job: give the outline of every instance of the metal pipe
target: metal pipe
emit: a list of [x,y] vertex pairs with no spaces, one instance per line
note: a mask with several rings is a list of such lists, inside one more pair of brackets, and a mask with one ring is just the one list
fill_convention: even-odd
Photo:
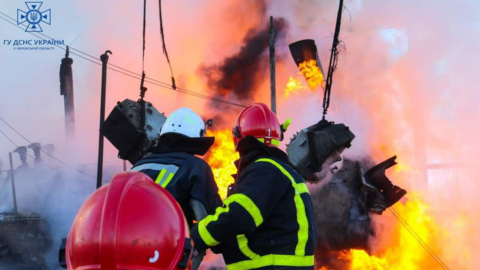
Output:
[[270,22],[269,39],[269,43],[270,65],[270,74],[271,96],[271,109],[275,114],[277,113],[276,108],[276,85],[275,64],[275,34],[273,26],[273,18],[274,17],[270,16]]
[[104,137],[102,130],[102,128],[105,118],[105,110],[106,88],[107,70],[107,66],[109,58],[108,53],[113,54],[108,49],[104,54],[99,57],[102,62],[102,74],[101,93],[100,116],[99,140],[98,160],[97,177],[97,182],[96,189],[100,188],[102,184],[103,164]]
[[10,169],[10,177],[12,181],[12,190],[13,196],[14,208],[15,214],[18,214],[17,202],[16,197],[15,183],[14,176],[13,162],[12,153],[10,152],[9,151]]

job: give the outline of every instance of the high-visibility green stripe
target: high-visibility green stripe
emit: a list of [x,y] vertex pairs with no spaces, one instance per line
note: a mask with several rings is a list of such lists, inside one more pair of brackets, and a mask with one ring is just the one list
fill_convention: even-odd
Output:
[[206,227],[209,223],[217,221],[221,214],[229,212],[229,205],[234,202],[235,202],[242,206],[251,216],[256,226],[260,226],[263,222],[263,218],[259,209],[250,198],[243,194],[233,194],[224,201],[225,207],[218,207],[214,215],[210,215],[198,223],[198,228],[200,236],[205,243],[209,246],[217,246],[220,242],[214,239]]
[[167,178],[161,185],[164,189],[168,184],[169,184],[172,179],[174,175],[174,173],[170,173]]
[[209,215],[199,222],[198,227],[199,234],[203,241],[209,246],[215,246],[219,244],[220,242],[214,239],[206,227],[211,222],[217,221],[220,215],[229,211],[229,207],[227,203],[225,207],[218,207],[214,215]]
[[253,219],[257,228],[259,226],[263,223],[263,218],[259,209],[251,199],[245,195],[240,193],[239,193],[229,196],[224,202],[225,204],[235,202],[241,205],[250,215]]
[[239,247],[240,251],[247,257],[251,259],[255,259],[255,258],[259,257],[259,255],[255,253],[250,249],[248,245],[248,241],[247,237],[243,234],[241,235],[237,235],[237,240]]
[[307,185],[304,183],[300,183],[302,184],[297,184],[298,189],[300,194],[307,193],[309,194],[309,191]]
[[243,261],[227,265],[227,270],[234,270],[255,269],[263,267],[272,266],[302,267],[314,267],[314,256],[281,255],[273,254],[269,255],[261,256],[255,258],[251,260]]
[[164,176],[166,172],[166,169],[162,169],[157,177],[155,181],[155,183],[160,184],[160,183]]
[[266,162],[270,163],[278,168],[283,174],[289,178],[295,191],[294,200],[297,212],[297,221],[299,225],[298,237],[298,241],[295,252],[295,255],[301,256],[305,256],[305,250],[307,243],[309,235],[309,226],[304,203],[300,195],[301,191],[300,184],[297,184],[294,179],[288,171],[275,161],[271,159],[266,158],[262,158],[257,160],[256,162]]
[[[275,139],[271,139],[271,144],[277,146],[280,144],[280,141]],[[263,138],[257,138],[258,140],[259,141],[263,143],[265,143],[265,139]]]

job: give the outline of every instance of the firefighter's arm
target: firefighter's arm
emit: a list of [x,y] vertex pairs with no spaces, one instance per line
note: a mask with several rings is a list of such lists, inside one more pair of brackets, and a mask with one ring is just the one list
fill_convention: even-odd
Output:
[[207,163],[202,160],[201,159],[198,167],[197,165],[192,175],[191,173],[190,184],[191,185],[190,194],[191,198],[195,199],[201,202],[204,206],[208,214],[213,214],[216,208],[222,205],[222,201],[218,193],[218,188],[216,183],[211,169]]
[[224,206],[216,209],[215,214],[208,216],[197,224],[191,231],[191,236],[194,241],[196,249],[201,250],[218,245],[226,239],[239,235],[253,233],[271,214],[288,187],[289,182],[285,181],[278,170],[271,170],[265,164],[257,163],[253,163],[242,173],[241,178],[235,189],[235,193],[228,197],[224,202]]

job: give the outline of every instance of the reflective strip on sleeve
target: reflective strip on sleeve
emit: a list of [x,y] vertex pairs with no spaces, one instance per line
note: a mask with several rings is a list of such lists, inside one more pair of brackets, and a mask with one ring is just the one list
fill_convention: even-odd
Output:
[[247,257],[251,259],[255,259],[255,258],[259,257],[259,255],[255,253],[249,248],[248,243],[248,238],[243,234],[241,235],[237,235],[237,240],[239,247],[240,251]]
[[309,235],[309,226],[305,208],[303,201],[300,194],[305,192],[306,187],[300,186],[305,183],[297,184],[292,176],[288,171],[275,161],[271,159],[266,158],[262,158],[257,160],[256,162],[266,162],[270,163],[279,169],[283,174],[289,178],[295,191],[294,200],[297,212],[297,221],[299,225],[298,238],[298,242],[295,251],[295,255],[300,256],[304,256],[307,243]]
[[214,239],[208,230],[207,227],[209,223],[217,221],[221,214],[229,212],[229,205],[234,202],[237,203],[245,209],[249,214],[252,218],[256,226],[260,226],[263,222],[263,218],[259,209],[250,198],[243,194],[233,194],[224,201],[225,207],[218,207],[214,215],[210,215],[205,218],[199,222],[198,226],[199,234],[203,241],[209,246],[217,246],[220,242]]
[[275,266],[298,267],[314,267],[314,256],[281,255],[273,254],[269,255],[261,256],[255,258],[251,260],[243,261],[227,265],[227,270],[234,270],[253,269],[270,266]]
[[254,221],[256,227],[260,226],[263,222],[263,218],[259,209],[251,199],[245,195],[240,193],[239,193],[229,196],[224,202],[225,204],[229,204],[233,202],[235,202],[241,205],[250,215]]
[[199,222],[198,227],[199,234],[203,241],[209,246],[215,246],[219,244],[220,242],[214,239],[206,227],[210,223],[218,220],[218,217],[223,213],[225,213],[229,211],[229,206],[227,205],[224,207],[218,207],[214,215],[209,215]]

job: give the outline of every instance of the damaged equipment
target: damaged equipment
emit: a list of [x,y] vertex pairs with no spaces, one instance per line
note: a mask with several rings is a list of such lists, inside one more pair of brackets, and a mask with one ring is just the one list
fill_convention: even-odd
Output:
[[327,158],[334,151],[343,147],[349,148],[355,136],[345,124],[337,124],[323,120],[316,124],[302,130],[298,133],[295,136],[287,146],[287,151],[290,161],[297,171],[306,179],[307,179],[314,173],[321,169],[322,164]]
[[119,101],[110,114],[101,128],[104,135],[119,151],[118,157],[124,160],[127,160],[134,165],[147,151],[150,147],[156,144],[160,135],[161,128],[166,120],[165,114],[161,113],[149,102],[141,100],[145,103],[143,113],[141,101],[136,102],[129,99],[120,102]]

